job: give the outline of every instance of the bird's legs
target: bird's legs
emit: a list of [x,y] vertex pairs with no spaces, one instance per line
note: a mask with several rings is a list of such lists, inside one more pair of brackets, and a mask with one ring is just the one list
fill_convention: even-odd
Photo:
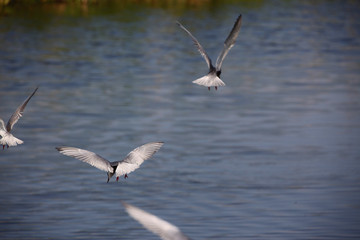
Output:
[[3,146],[3,150],[4,150],[5,146],[4,144]]
[[[219,88],[217,86],[213,86],[215,87],[215,91],[216,90]],[[211,88],[212,87],[208,87],[209,92]]]
[[[124,176],[124,179],[128,178],[128,175],[126,173]],[[119,179],[119,175],[116,179],[117,182]]]

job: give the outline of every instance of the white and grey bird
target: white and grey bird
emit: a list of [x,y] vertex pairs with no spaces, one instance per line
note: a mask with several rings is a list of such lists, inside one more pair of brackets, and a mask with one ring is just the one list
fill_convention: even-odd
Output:
[[141,209],[127,203],[123,202],[122,202],[127,212],[130,216],[136,220],[141,224],[148,230],[157,235],[162,239],[165,240],[190,240],[190,238],[189,238],[182,233],[179,228],[168,222],[160,218]]
[[127,155],[123,160],[111,162],[97,154],[80,148],[61,146],[63,147],[55,147],[61,154],[72,157],[89,164],[103,171],[106,171],[108,176],[107,183],[110,179],[116,173],[116,181],[119,181],[119,176],[124,175],[124,178],[128,178],[128,174],[139,168],[142,163],[146,160],[152,157],[162,146],[164,142],[151,142],[136,148]]
[[209,91],[211,86],[215,86],[216,91],[219,86],[225,86],[225,83],[220,79],[221,71],[222,64],[225,58],[229,51],[234,45],[237,37],[240,31],[242,17],[241,13],[236,20],[234,25],[230,33],[224,43],[224,46],[218,57],[216,61],[215,67],[214,67],[210,58],[204,49],[196,38],[192,35],[190,31],[185,28],[180,22],[176,22],[192,39],[195,45],[202,56],[205,60],[208,66],[209,70],[208,74],[200,78],[193,81],[193,83],[204,86],[208,87]]
[[8,149],[9,146],[15,146],[23,143],[23,141],[15,137],[10,133],[14,126],[22,116],[23,113],[26,106],[32,97],[36,92],[38,90],[38,86],[33,92],[16,110],[12,115],[8,121],[6,127],[4,122],[0,117],[0,137],[1,135],[0,143],[3,147],[3,149],[4,149],[6,145]]

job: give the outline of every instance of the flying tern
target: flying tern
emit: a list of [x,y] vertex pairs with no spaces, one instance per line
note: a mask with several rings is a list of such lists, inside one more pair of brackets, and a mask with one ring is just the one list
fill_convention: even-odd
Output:
[[72,157],[89,164],[103,171],[106,171],[108,176],[107,183],[110,179],[116,173],[116,181],[118,181],[120,176],[123,175],[125,179],[128,178],[128,174],[139,168],[142,163],[146,160],[152,157],[162,146],[164,142],[151,142],[136,148],[127,155],[123,160],[111,162],[107,160],[99,155],[93,152],[78,148],[62,146],[63,147],[55,147],[61,154]]
[[184,27],[180,22],[176,23],[190,36],[198,50],[202,56],[205,60],[209,69],[208,74],[204,76],[193,81],[193,83],[200,85],[206,86],[210,91],[210,87],[213,86],[215,87],[215,90],[217,90],[218,86],[225,86],[225,83],[220,79],[222,63],[229,51],[234,45],[237,37],[240,31],[242,17],[241,13],[236,20],[234,25],[231,31],[225,41],[224,46],[218,57],[214,66],[210,58],[206,52],[197,39],[193,36],[191,32]]
[[6,145],[8,149],[9,147],[10,146],[15,146],[23,143],[23,141],[15,137],[10,133],[14,126],[20,118],[21,118],[25,108],[28,103],[32,97],[36,92],[38,90],[38,86],[32,93],[16,110],[12,115],[8,121],[6,127],[4,122],[1,118],[0,121],[0,134],[1,138],[0,139],[0,144],[3,146],[3,150],[4,149]]

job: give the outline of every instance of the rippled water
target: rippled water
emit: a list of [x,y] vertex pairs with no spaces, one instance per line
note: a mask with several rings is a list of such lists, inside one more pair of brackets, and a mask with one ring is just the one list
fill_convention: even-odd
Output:
[[[133,204],[163,218],[180,227],[185,234],[195,239],[358,239],[360,235],[360,38],[359,3],[355,1],[302,1],[238,2],[231,2],[178,7],[139,5],[109,7],[99,13],[95,10],[103,6],[90,5],[81,10],[65,5],[54,9],[50,6],[31,8],[11,6],[0,19],[0,116],[6,121],[21,102],[39,85],[39,90],[29,103],[22,118],[15,127],[13,134],[23,140],[24,144],[0,152],[0,239],[158,239],[125,213],[120,200]],[[59,154],[54,147],[61,145],[81,147],[95,152],[110,160],[121,160],[131,149],[150,141],[165,141],[163,148],[124,181],[106,183],[106,174],[79,161]],[[174,22],[178,19],[194,33],[214,61],[238,13],[243,13],[243,24],[237,43],[224,61],[222,78],[227,85],[214,92],[190,82],[207,72],[206,65],[189,38]]]

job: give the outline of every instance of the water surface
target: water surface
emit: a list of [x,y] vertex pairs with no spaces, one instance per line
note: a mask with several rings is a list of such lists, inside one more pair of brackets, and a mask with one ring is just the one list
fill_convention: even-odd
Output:
[[[24,144],[0,152],[0,239],[158,239],[126,214],[120,202],[124,200],[171,222],[193,239],[358,239],[360,220],[360,39],[359,4],[355,1],[259,1],[255,3],[228,1],[223,4],[216,2],[184,5],[115,3],[89,5],[45,4],[34,7],[17,5],[6,7],[0,20],[0,116],[6,121],[21,102],[39,85],[39,90],[31,100],[13,132]],[[165,145],[152,159],[146,162],[126,180],[106,182],[106,174],[79,161],[59,154],[54,147],[61,145],[75,146],[93,151],[110,160],[120,160],[134,148],[150,141],[164,141]],[[195,35],[214,61],[239,12],[243,14],[243,24],[237,43],[224,61],[222,79],[227,85],[215,92],[190,82],[207,73],[206,65],[189,38],[174,22],[178,19]]]

